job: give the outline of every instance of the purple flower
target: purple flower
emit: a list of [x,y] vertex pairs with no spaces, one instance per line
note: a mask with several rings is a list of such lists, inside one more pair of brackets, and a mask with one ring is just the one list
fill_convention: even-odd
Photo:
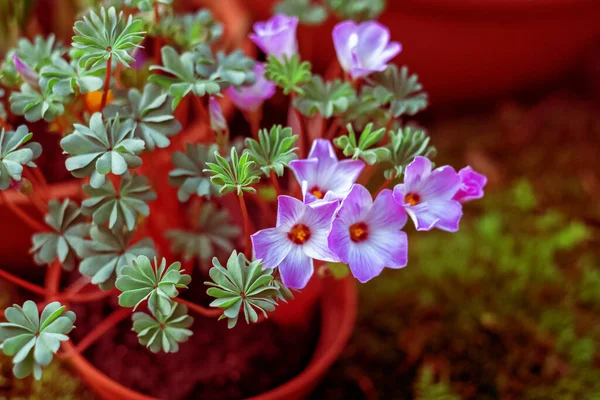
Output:
[[276,227],[261,230],[251,236],[255,257],[264,263],[264,269],[278,267],[284,284],[289,287],[299,289],[304,288],[313,274],[314,269],[313,259],[328,261],[338,261],[328,248],[327,238],[335,212],[338,206],[337,202],[323,202],[313,206],[307,205],[292,197],[279,195]]
[[354,79],[368,75],[373,72],[380,72],[385,70],[389,61],[401,52],[402,48],[401,44],[397,42],[390,42],[390,32],[388,28],[375,21],[364,22],[358,25],[352,21],[344,21],[335,26],[332,33],[334,44],[338,59],[342,68]]
[[297,53],[298,46],[296,36],[296,32],[298,21],[298,17],[291,17],[281,14],[277,14],[268,20],[263,22],[256,22],[253,26],[255,32],[248,36],[261,50],[267,54],[271,54],[280,59],[283,55],[290,57]]
[[487,183],[487,178],[485,175],[475,172],[469,165],[458,172],[461,181],[459,191],[454,195],[453,199],[461,203],[465,203],[483,197],[484,193],[483,189]]
[[364,162],[357,160],[345,160],[339,161],[335,153],[333,146],[329,140],[318,139],[313,142],[313,144],[307,159],[291,161],[289,165],[302,187],[303,196],[306,203],[310,203],[322,199],[326,201],[342,199],[350,189],[364,168]]
[[220,105],[214,96],[210,96],[209,101],[209,112],[211,128],[212,131],[218,134],[223,134],[228,132],[228,126]]
[[339,257],[342,262],[348,264],[353,275],[361,282],[365,282],[380,274],[384,267],[395,268],[402,268],[407,264],[408,252],[407,234],[401,230],[406,223],[407,217],[402,207],[395,202],[391,190],[387,189],[383,190],[374,201],[367,189],[360,185],[355,184],[348,195],[342,202],[328,238],[329,249]]
[[407,167],[405,173],[404,184],[399,184],[394,188],[393,195],[394,199],[398,204],[402,205],[415,224],[417,230],[429,230],[435,227],[446,231],[453,232],[457,231],[462,213],[462,205],[453,198],[461,186],[461,179],[452,167],[446,166],[431,170],[431,162],[427,158],[418,156]]
[[263,63],[257,62],[253,70],[256,76],[256,82],[251,86],[245,86],[238,88],[230,87],[225,90],[225,92],[239,109],[246,111],[253,111],[257,109],[262,105],[264,101],[270,98],[274,95],[276,88],[276,84],[264,78],[265,67]]
[[17,72],[23,79],[28,84],[33,87],[39,87],[39,76],[35,70],[30,67],[25,63],[15,54],[13,54],[12,58],[15,69]]

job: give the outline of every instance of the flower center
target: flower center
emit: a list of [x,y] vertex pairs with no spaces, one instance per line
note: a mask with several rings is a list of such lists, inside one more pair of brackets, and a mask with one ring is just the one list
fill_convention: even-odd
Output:
[[420,203],[421,202],[421,198],[418,194],[414,193],[409,193],[405,195],[404,201],[412,206],[414,206]]
[[361,242],[367,239],[368,237],[368,229],[367,225],[363,222],[352,224],[349,228],[350,237],[353,242]]
[[323,199],[324,195],[323,191],[317,186],[314,186],[311,190],[310,188],[310,193],[313,195],[318,199]]
[[288,233],[288,238],[294,243],[299,245],[303,244],[310,239],[311,235],[310,229],[306,225],[302,224],[295,224]]

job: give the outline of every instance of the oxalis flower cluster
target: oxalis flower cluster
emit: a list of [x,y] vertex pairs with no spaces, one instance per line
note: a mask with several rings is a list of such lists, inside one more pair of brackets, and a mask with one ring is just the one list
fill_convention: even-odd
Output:
[[[266,57],[265,63],[254,60],[240,50],[226,51],[219,40],[226,30],[207,10],[178,15],[170,0],[110,0],[110,6],[83,10],[74,26],[71,45],[60,43],[52,36],[19,40],[0,66],[1,95],[6,94],[8,108],[0,107],[0,189],[4,198],[2,204],[33,231],[31,252],[34,263],[48,266],[44,288],[0,269],[0,276],[43,298],[7,308],[0,326],[0,348],[13,359],[16,377],[39,376],[57,353],[64,358],[79,356],[102,334],[128,316],[141,344],[153,352],[175,353],[194,332],[192,313],[226,320],[231,329],[240,321],[257,324],[282,302],[289,301],[313,279],[322,279],[332,268],[348,271],[361,283],[378,276],[384,268],[400,269],[410,262],[406,224],[409,217],[418,232],[436,229],[457,232],[465,203],[482,197],[486,178],[468,166],[457,172],[451,166],[434,167],[431,160],[437,153],[426,130],[407,120],[427,106],[428,98],[416,75],[390,62],[403,50],[386,27],[374,21],[382,7],[364,2],[330,2],[329,7],[288,0],[279,3],[275,17],[255,24],[249,38]],[[301,58],[296,30],[299,24],[319,24],[332,12],[339,21],[330,35],[335,49],[327,77],[313,73],[310,62]],[[72,345],[68,336],[76,321],[71,304],[111,298],[120,306],[80,342]],[[53,199],[44,173],[49,168],[64,168],[81,184],[83,197]],[[283,99],[277,92],[289,97],[289,115],[279,116],[290,125],[263,126],[264,103]],[[191,271],[197,265],[213,302],[204,306],[182,298],[184,291],[202,288],[192,284]],[[66,156],[56,164],[43,159],[41,142],[57,141]],[[31,203],[26,211],[5,192],[18,190]],[[248,123],[229,127],[232,103]],[[37,132],[30,132],[27,122],[36,122]],[[186,125],[192,114],[199,124]]]

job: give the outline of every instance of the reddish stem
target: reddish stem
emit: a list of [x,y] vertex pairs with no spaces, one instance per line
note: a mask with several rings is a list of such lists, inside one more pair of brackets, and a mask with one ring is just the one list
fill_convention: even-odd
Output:
[[7,131],[11,129],[10,125],[2,118],[0,116],[0,125],[3,129]]
[[339,126],[339,118],[335,118],[332,123],[331,123],[327,132],[324,136],[325,139],[332,140],[337,136],[337,134]]
[[24,280],[5,271],[0,268],[0,277],[3,278],[12,283],[39,295],[46,296],[48,293],[45,288],[31,283]]
[[102,97],[101,102],[100,110],[103,110],[106,105],[110,82],[111,74],[112,62],[111,64],[112,58],[112,53],[107,60],[106,65],[106,69],[105,78]]
[[98,290],[92,292],[86,293],[75,293],[71,294],[67,293],[61,294],[56,298],[63,299],[68,302],[79,303],[85,303],[103,299],[110,296],[119,293],[116,289],[106,291]]
[[272,170],[270,170],[270,178],[274,188],[278,197],[281,195],[281,189],[276,175],[274,171]]
[[208,317],[218,317],[222,314],[222,310],[217,308],[210,308],[204,307],[189,301],[177,297],[172,300],[178,303],[186,305],[189,309],[203,316]]
[[387,188],[392,181],[391,179],[386,179],[383,183],[375,193],[373,196],[375,198],[385,189]]
[[238,195],[238,197],[242,214],[244,223],[245,243],[245,248],[244,253],[248,259],[251,257],[251,246],[252,248],[250,235],[251,233],[250,220],[247,209],[245,201],[243,195]]
[[6,206],[18,217],[24,222],[31,228],[35,231],[41,231],[39,232],[47,231],[46,227],[42,224],[36,220],[32,218],[26,213],[17,206],[10,201],[7,196],[5,191],[2,191],[3,201]]
[[49,265],[49,270],[46,274],[45,285],[47,292],[48,292],[46,296],[47,300],[53,300],[58,292],[59,291],[62,268],[60,261],[57,259]]
[[81,354],[98,339],[124,319],[131,314],[131,310],[127,308],[120,308],[111,314],[96,326],[74,347],[72,351],[67,351],[58,356],[63,359],[71,357],[77,354]]

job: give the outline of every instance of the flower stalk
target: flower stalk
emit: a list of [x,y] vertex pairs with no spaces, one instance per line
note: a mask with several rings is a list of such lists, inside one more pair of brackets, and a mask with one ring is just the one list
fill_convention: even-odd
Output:
[[107,101],[109,90],[111,74],[112,62],[112,53],[108,58],[106,62],[106,70],[104,79],[104,83],[102,96],[101,101],[100,110],[103,110],[105,108]]
[[244,249],[244,253],[248,259],[251,255],[252,249],[252,245],[250,237],[251,233],[251,225],[245,200],[243,195],[238,195],[238,198],[243,219],[244,223],[244,241],[245,245]]

